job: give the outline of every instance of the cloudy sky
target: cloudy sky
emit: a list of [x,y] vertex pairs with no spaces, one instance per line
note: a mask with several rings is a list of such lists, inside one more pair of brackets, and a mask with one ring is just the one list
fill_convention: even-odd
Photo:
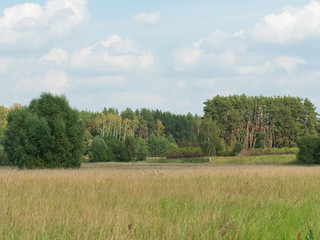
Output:
[[166,110],[176,113],[193,113],[202,114],[203,102],[216,95],[242,94],[253,95],[287,95],[309,97],[320,111],[320,1],[290,0],[227,0],[223,1],[199,0],[152,1],[148,0],[41,0],[0,0],[0,105],[9,106],[16,102],[25,105],[45,91],[66,95],[73,107],[95,111],[100,111],[105,107],[115,107],[122,110],[128,107],[134,109],[143,107]]

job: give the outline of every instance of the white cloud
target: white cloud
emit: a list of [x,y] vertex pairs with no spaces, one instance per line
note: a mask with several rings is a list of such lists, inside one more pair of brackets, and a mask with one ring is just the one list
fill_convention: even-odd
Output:
[[192,46],[184,46],[174,51],[173,54],[174,60],[176,65],[175,69],[178,70],[192,70],[199,61],[201,58],[203,54],[202,50],[198,47]]
[[229,33],[218,30],[211,33],[208,37],[202,38],[198,41],[190,44],[185,44],[181,47],[174,50],[173,55],[175,66],[175,70],[182,71],[189,70],[194,70],[200,67],[203,68],[231,68],[240,61],[238,56],[240,56],[246,53],[246,41],[243,30],[234,34]]
[[132,18],[134,22],[145,25],[150,26],[159,24],[161,20],[161,16],[160,12],[155,12],[151,13],[141,13],[133,16],[133,18]]
[[64,72],[51,69],[47,70],[42,76],[31,78],[33,77],[30,77],[24,80],[20,80],[16,83],[15,88],[16,92],[21,93],[21,92],[25,93],[26,92],[30,93],[37,92],[48,92],[60,94],[64,92],[69,86],[69,80],[67,76]]
[[46,73],[43,80],[42,81],[42,86],[44,89],[48,89],[50,92],[55,93],[63,93],[64,90],[69,86],[68,82],[69,80],[65,73],[61,71],[58,71],[50,69]]
[[55,49],[51,49],[49,53],[41,58],[40,57],[39,62],[46,61],[53,61],[57,63],[57,64],[61,64],[62,62],[66,62],[68,59],[68,52],[66,50],[59,48],[53,48]]
[[154,57],[150,49],[142,49],[133,41],[129,39],[122,40],[119,36],[115,35],[108,38],[104,41],[99,42],[94,45],[74,52],[71,57],[71,66],[75,69],[97,70],[100,71],[137,71],[146,69],[151,67],[154,65],[155,61]]
[[272,72],[274,68],[274,64],[272,62],[268,61],[263,65],[261,66],[241,66],[237,68],[237,71],[242,74],[264,74]]
[[308,39],[309,38],[320,38],[320,2],[313,0],[305,6],[299,8],[293,7],[287,9],[278,14],[270,14],[264,17],[261,22],[257,23],[254,28],[252,33],[252,37],[256,40],[264,42],[284,43],[292,41]]
[[295,72],[297,64],[306,64],[305,60],[300,58],[284,56],[280,56],[276,58],[275,63],[280,67],[285,69],[289,74],[293,74]]
[[88,15],[86,9],[86,0],[48,0],[43,6],[35,3],[29,3],[19,4],[9,8],[4,8],[2,17],[0,17],[0,47],[13,46],[17,46],[20,48],[32,48],[40,46],[48,42],[49,39],[63,37],[86,20]]

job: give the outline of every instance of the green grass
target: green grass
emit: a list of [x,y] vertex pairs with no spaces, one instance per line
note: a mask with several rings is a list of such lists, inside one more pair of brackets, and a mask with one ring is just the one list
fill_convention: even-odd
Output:
[[[212,157],[212,164],[272,164],[272,165],[276,164],[280,165],[285,164],[291,164],[295,163],[296,159],[296,155],[292,155],[290,154],[288,155],[275,155],[253,156],[243,156],[221,157]],[[155,158],[150,158],[145,161],[148,163],[209,163],[209,159],[208,157],[205,157],[201,158],[184,158],[186,159],[181,158],[177,159]]]
[[306,239],[311,230],[314,239],[320,239],[320,167],[256,165],[227,164],[221,165],[207,164],[105,163],[103,168],[97,168],[74,170],[21,170],[0,168],[0,239],[173,239],[248,239],[275,240]]

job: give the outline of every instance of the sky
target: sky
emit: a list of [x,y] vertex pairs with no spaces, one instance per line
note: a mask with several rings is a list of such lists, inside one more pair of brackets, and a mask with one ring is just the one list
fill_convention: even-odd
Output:
[[0,0],[0,105],[9,106],[14,103],[26,105],[43,92],[66,95],[71,106],[81,110],[102,111],[104,107],[113,107],[123,110],[130,106],[133,110],[143,108],[158,109],[179,114],[193,113],[203,115],[203,102],[217,95],[246,94],[251,96],[264,95],[268,96],[287,95],[310,99],[320,111],[320,1],[288,0],[227,0],[223,1],[201,0],[177,0],[173,1],[127,0],[41,0]]

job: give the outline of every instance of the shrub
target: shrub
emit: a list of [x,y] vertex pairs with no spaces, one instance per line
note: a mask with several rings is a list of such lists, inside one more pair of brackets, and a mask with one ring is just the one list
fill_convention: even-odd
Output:
[[286,148],[268,148],[262,149],[264,148],[250,149],[247,153],[247,155],[253,155],[251,156],[262,155],[281,155],[292,154],[296,154],[300,151],[299,150],[298,148],[290,148],[284,147]]
[[134,161],[136,158],[136,154],[138,147],[138,141],[135,137],[131,136],[127,136],[124,143],[125,145],[126,150],[129,162],[130,161]]
[[236,156],[242,151],[243,147],[242,143],[239,141],[238,140],[233,149],[233,156]]
[[9,166],[13,165],[9,163],[11,162],[9,162],[7,156],[4,152],[3,146],[0,145],[0,166]]
[[146,141],[142,139],[139,139],[139,144],[136,155],[136,160],[139,161],[145,161],[147,158],[149,153],[148,150],[148,145]]
[[7,154],[9,162],[21,168],[77,168],[81,166],[81,161],[84,150],[84,134],[85,130],[84,125],[80,118],[78,111],[72,109],[64,96],[57,96],[47,93],[43,93],[39,99],[33,99],[28,107],[17,108],[9,112],[8,118],[7,129],[4,142],[5,151]]
[[121,141],[114,136],[108,136],[104,138],[104,139],[107,145],[111,150],[112,156],[111,160],[113,161],[117,161],[124,162],[128,161],[128,157],[125,146],[122,141]]
[[166,154],[166,158],[168,159],[177,158],[193,158],[202,157],[206,155],[202,152],[202,151],[200,147],[195,147],[197,148],[191,147],[182,147]]
[[320,138],[315,136],[304,136],[299,140],[298,145],[299,151],[297,155],[297,158],[298,162],[306,164],[319,164],[320,162]]
[[170,145],[169,141],[163,137],[158,137],[153,134],[151,134],[147,142],[148,144],[149,152],[151,156],[155,157],[159,157],[166,156],[164,155],[168,152]]
[[103,139],[97,137],[93,139],[92,144],[89,149],[89,161],[92,162],[103,162],[110,161],[112,158],[112,154],[111,150],[107,145]]

